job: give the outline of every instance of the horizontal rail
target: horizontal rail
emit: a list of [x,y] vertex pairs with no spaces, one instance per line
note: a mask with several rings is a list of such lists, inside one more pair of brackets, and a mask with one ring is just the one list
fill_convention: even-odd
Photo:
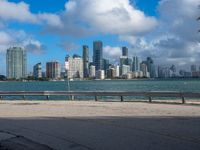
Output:
[[189,97],[200,98],[200,93],[186,92],[172,92],[168,91],[164,92],[156,91],[145,92],[141,92],[127,91],[129,92],[114,91],[110,92],[102,91],[95,92],[91,91],[68,91],[70,92],[64,91],[14,91],[10,92],[6,91],[0,91],[0,96],[45,96],[49,95],[50,96],[54,95],[54,96],[58,95],[68,96],[72,95],[75,96],[139,96],[156,97]]
[[94,96],[96,101],[98,100],[98,96],[117,96],[121,97],[121,101],[124,101],[123,97],[126,96],[138,96],[147,97],[149,98],[149,102],[152,102],[152,98],[155,97],[178,97],[182,98],[182,102],[185,103],[185,98],[200,98],[200,93],[188,92],[182,92],[164,91],[150,91],[146,92],[128,91],[124,92],[120,91],[0,91],[0,95],[1,99],[3,96],[23,96],[24,98],[27,96],[47,96],[47,99],[49,99],[49,96],[72,96],[70,97],[79,96]]

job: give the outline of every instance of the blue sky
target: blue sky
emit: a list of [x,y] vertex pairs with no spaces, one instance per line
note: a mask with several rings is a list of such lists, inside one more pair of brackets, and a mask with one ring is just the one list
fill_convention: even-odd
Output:
[[[190,0],[102,0],[61,0],[57,1],[53,0],[45,0],[40,2],[33,0],[2,0],[0,3],[0,34],[2,38],[0,42],[1,57],[5,57],[5,49],[14,45],[21,45],[28,49],[28,70],[32,72],[32,66],[41,61],[45,67],[45,61],[58,60],[63,64],[65,55],[69,53],[71,55],[75,53],[82,55],[82,45],[89,45],[90,49],[90,55],[92,58],[92,42],[95,40],[102,40],[104,44],[104,56],[112,61],[117,61],[121,52],[120,47],[125,46],[129,47],[130,57],[137,55],[142,59],[148,56],[152,56],[157,64],[175,64],[181,66],[194,63],[199,63],[197,57],[200,55],[198,50],[199,46],[199,36],[195,33],[199,22],[194,21],[198,13],[198,9],[195,10],[195,5],[200,3],[200,0],[193,0],[192,4]],[[0,73],[5,73],[5,58],[2,60]],[[186,14],[182,8],[187,7],[190,14]],[[193,27],[193,31],[189,33],[185,31],[192,29],[187,26]],[[9,7],[6,9],[2,8]]]

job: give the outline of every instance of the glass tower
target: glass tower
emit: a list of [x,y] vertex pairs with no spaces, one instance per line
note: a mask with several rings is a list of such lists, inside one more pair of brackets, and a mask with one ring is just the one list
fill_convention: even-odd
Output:
[[96,71],[104,69],[103,68],[103,43],[100,41],[95,41],[93,44],[93,64],[95,65],[96,69]]
[[128,57],[128,48],[126,47],[122,47],[122,56]]
[[27,54],[25,50],[23,48],[19,47],[14,47],[7,49],[6,58],[7,74],[7,78],[11,79],[12,78],[16,79],[25,78],[27,73]]
[[83,68],[84,72],[83,70],[84,74],[84,78],[88,78],[89,76],[89,47],[85,45],[83,47]]

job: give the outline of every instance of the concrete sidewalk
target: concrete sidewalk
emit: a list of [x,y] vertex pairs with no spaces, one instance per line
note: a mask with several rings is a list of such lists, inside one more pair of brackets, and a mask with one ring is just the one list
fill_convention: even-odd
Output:
[[17,150],[34,150],[32,149],[41,150],[49,150],[53,149],[58,150],[123,150],[170,150],[174,149],[179,150],[200,150],[200,106],[173,105],[165,104],[132,103],[121,103],[115,102],[111,103],[95,102],[0,102],[0,149]]

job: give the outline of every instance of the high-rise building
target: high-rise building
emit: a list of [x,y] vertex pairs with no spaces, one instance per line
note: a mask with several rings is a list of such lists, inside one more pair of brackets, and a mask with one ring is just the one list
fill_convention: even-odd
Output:
[[116,65],[115,67],[116,73],[116,77],[119,77],[120,75],[120,69],[119,65]]
[[132,66],[133,68],[132,67],[133,71],[139,71],[140,70],[139,65],[139,60],[137,56],[134,56],[133,59],[133,64]]
[[14,47],[7,49],[6,57],[7,73],[7,78],[14,78],[16,79],[25,78],[27,73],[27,57],[26,50],[22,49],[24,48],[18,47]]
[[108,78],[112,79],[116,77],[116,72],[115,68],[112,67],[108,69],[107,72],[107,78]]
[[150,74],[150,78],[155,78],[156,75],[155,70],[154,62],[152,58],[151,57],[147,57],[147,58],[146,62],[148,71]]
[[191,65],[191,72],[196,72],[197,70],[197,66],[195,65]]
[[96,78],[102,80],[106,79],[105,78],[105,71],[103,70],[98,70],[96,73]]
[[57,61],[50,61],[52,62],[47,62],[46,65],[46,77],[52,79],[59,79],[60,78],[61,70],[61,66],[59,62]]
[[103,68],[103,43],[100,41],[94,41],[93,44],[93,63],[95,66],[97,71],[100,70],[104,69]]
[[107,71],[109,68],[109,64],[110,66],[109,61],[108,59],[103,59],[103,69],[107,75]]
[[65,59],[65,67],[66,73],[69,79],[78,78],[83,78],[83,59],[77,55],[75,55],[72,57],[67,56]]
[[88,78],[89,76],[89,47],[86,45],[84,45],[83,48],[83,66],[84,78]]
[[130,73],[130,66],[128,65],[122,65],[122,75],[127,75],[125,74]]
[[36,78],[42,78],[42,65],[43,64],[39,63],[35,65],[34,64],[33,71],[33,76]]
[[90,66],[90,70],[89,74],[90,78],[95,78],[96,74],[96,71],[95,66],[91,65]]
[[146,61],[142,61],[144,62],[140,63],[140,69],[143,73],[144,78],[145,77],[149,77],[149,74],[147,66]]
[[128,57],[128,48],[126,47],[122,47],[122,56]]

